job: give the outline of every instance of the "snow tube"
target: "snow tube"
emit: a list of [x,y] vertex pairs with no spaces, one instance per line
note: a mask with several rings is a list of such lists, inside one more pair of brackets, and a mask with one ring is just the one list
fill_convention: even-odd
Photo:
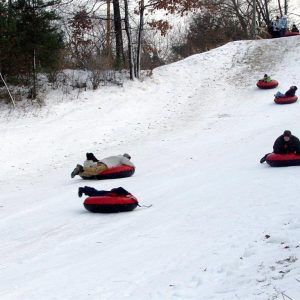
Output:
[[300,34],[297,32],[288,32],[283,36],[288,37],[293,36],[297,36]]
[[112,179],[129,177],[133,175],[135,171],[135,168],[127,165],[121,165],[121,166],[110,168],[102,172],[98,175],[92,176],[90,177],[80,176],[84,179],[95,179],[99,180],[104,179]]
[[293,96],[289,97],[285,97],[275,98],[274,101],[275,103],[280,104],[290,104],[296,102],[298,98],[297,96]]
[[266,160],[266,161],[270,166],[275,167],[276,167],[295,166],[300,165],[300,155],[294,154],[295,153],[283,154],[279,154],[271,153],[267,155]]
[[278,81],[274,80],[272,80],[269,82],[265,82],[261,80],[259,80],[256,85],[258,85],[256,86],[262,89],[270,89],[274,88],[278,86]]
[[89,197],[83,202],[84,206],[88,211],[96,213],[112,213],[132,211],[133,210],[137,207],[138,203],[137,199],[133,196],[132,195],[122,196],[118,196],[116,195],[112,196],[106,195],[108,196],[97,196]]

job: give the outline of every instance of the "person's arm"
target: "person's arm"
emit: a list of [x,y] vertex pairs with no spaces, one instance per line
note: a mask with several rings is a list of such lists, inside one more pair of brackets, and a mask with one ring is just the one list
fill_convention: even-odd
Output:
[[91,160],[85,160],[83,166],[85,168],[89,168],[94,167],[98,164],[97,163]]
[[300,155],[300,142],[298,138],[296,136],[295,139],[295,151],[297,155]]
[[277,138],[273,146],[273,152],[276,153],[280,153],[281,147],[281,140],[280,138],[281,137]]

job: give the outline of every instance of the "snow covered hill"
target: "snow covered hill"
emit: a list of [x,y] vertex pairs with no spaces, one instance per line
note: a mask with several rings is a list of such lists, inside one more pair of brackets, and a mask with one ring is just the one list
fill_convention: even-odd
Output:
[[[285,91],[292,85],[300,85],[300,37],[282,39],[233,42],[214,50],[156,69],[152,77],[140,82],[128,82],[122,87],[105,88],[80,94],[78,99],[60,102],[56,91],[49,95],[46,107],[34,114],[0,111],[1,166],[0,171],[0,224],[1,232],[0,255],[0,299],[45,300],[55,299],[132,300],[200,299],[227,300],[237,299],[250,300],[282,299],[286,295],[294,300],[300,299],[300,202],[299,167],[273,168],[258,163],[261,157],[272,150],[273,141],[287,128],[300,137],[299,103],[283,106],[274,104],[273,95],[277,90],[260,90],[256,88],[256,80],[267,73],[280,82],[278,90]],[[84,181],[78,178],[71,179],[70,174],[76,164],[84,160],[86,152],[93,152],[98,158],[129,152],[138,169],[132,178],[101,181]],[[122,186],[134,194],[142,204],[154,204],[151,208],[137,208],[134,212],[109,215],[88,213],[82,206],[83,199],[77,196],[78,187],[86,185],[105,190]]]

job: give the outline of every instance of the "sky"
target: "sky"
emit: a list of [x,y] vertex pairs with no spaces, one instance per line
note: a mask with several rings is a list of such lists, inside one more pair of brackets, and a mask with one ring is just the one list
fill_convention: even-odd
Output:
[[[0,171],[0,267],[1,273],[0,300],[52,300],[56,299],[131,300],[191,299],[200,300],[258,300],[290,298],[300,299],[300,266],[299,167],[275,168],[259,163],[261,157],[272,150],[273,141],[287,128],[300,137],[299,104],[281,105],[274,104],[273,95],[279,90],[284,92],[292,85],[299,85],[300,75],[299,55],[300,37],[282,39],[232,42],[221,47],[154,70],[152,75],[141,81],[125,81],[123,86],[105,86],[96,91],[70,91],[48,90],[44,106],[30,110],[18,103],[16,110],[3,107],[0,113],[1,166]],[[92,152],[99,158],[128,152],[137,170],[132,177],[122,179],[85,181],[77,177],[71,179],[70,174],[77,163],[82,163],[86,152]],[[77,191],[80,186],[90,186],[102,191],[121,186],[131,192],[143,206],[153,204],[151,208],[139,207],[132,212],[115,214],[93,214],[84,209],[83,202],[86,197],[78,198]],[[259,90],[255,84],[266,72],[280,82],[276,90]]]

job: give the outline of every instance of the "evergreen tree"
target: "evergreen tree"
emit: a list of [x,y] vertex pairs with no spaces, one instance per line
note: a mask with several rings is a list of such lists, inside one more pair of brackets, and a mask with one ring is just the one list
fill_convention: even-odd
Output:
[[[2,68],[6,74],[17,79],[17,83],[24,79],[28,79],[27,84],[31,84],[33,89],[33,97],[36,97],[36,76],[37,72],[48,72],[56,68],[59,57],[59,52],[63,46],[63,36],[55,22],[59,19],[53,9],[54,1],[46,2],[42,0],[17,0],[11,4],[11,8],[9,5],[0,7],[4,10],[4,21],[0,17],[0,22],[5,22],[4,33],[7,35],[2,35],[0,51],[7,53],[1,62]],[[26,81],[21,82],[26,83]]]

